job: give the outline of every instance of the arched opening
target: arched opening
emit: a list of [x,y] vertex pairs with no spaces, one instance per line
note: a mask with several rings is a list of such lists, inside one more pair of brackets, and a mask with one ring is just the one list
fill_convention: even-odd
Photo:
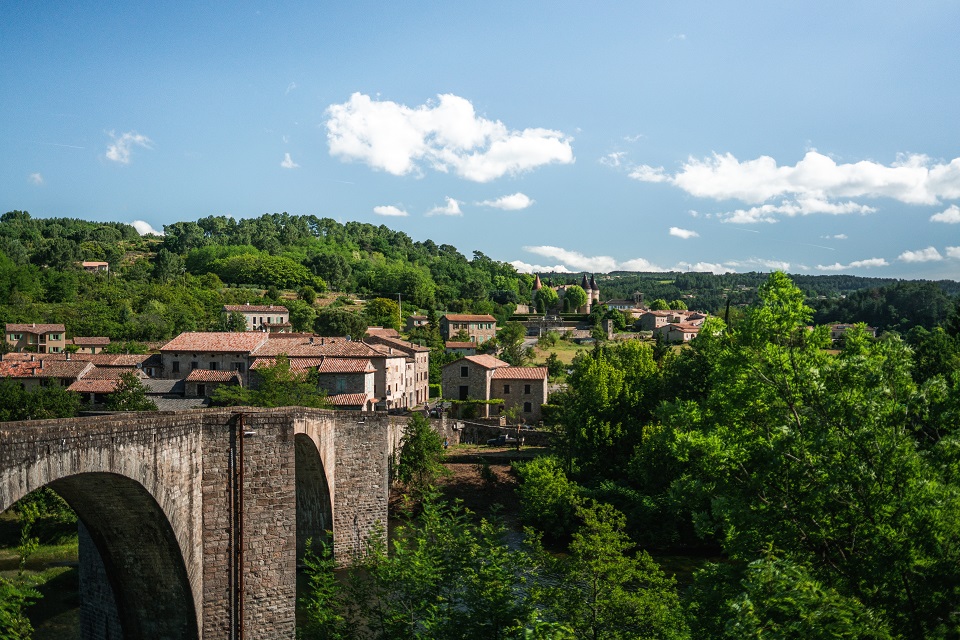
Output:
[[318,450],[310,436],[303,434],[295,434],[295,441],[297,532],[297,564],[301,565],[308,539],[313,540],[313,548],[316,552],[320,541],[328,541],[329,533],[333,527],[332,507],[331,496],[322,460]]
[[79,636],[85,638],[151,637],[198,638],[197,617],[187,571],[173,529],[160,506],[149,492],[138,482],[117,474],[97,472],[77,474],[52,481],[47,486],[62,497],[76,513],[79,521],[80,600],[81,604]]

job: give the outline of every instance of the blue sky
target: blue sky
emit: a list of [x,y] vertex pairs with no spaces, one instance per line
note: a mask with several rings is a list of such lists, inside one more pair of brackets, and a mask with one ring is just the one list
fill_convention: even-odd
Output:
[[154,227],[220,213],[240,218],[281,211],[388,225],[418,239],[453,244],[469,256],[474,249],[527,270],[685,270],[835,273],[912,278],[959,278],[960,267],[960,3],[952,2],[615,2],[207,3],[189,8],[168,3],[4,3],[0,25],[0,209],[23,209],[38,217],[60,216],[142,223]]

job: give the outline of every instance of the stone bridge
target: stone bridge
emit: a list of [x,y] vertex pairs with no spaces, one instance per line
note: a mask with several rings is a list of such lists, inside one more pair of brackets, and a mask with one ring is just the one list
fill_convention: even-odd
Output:
[[78,514],[80,525],[81,634],[86,638],[295,638],[296,568],[308,538],[319,539],[332,530],[335,561],[343,565],[362,550],[371,534],[384,535],[388,512],[388,459],[399,432],[387,415],[292,408],[266,410],[245,408],[173,412],[130,413],[96,417],[0,424],[0,512],[36,488],[48,486],[62,496]]

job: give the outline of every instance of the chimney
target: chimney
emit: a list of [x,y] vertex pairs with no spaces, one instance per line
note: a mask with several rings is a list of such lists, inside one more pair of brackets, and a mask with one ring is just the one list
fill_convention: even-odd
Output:
[[72,360],[71,359],[71,355],[69,351],[67,351],[66,354],[65,359],[68,361]]
[[314,344],[314,337],[312,336],[310,337],[309,338],[309,344]]

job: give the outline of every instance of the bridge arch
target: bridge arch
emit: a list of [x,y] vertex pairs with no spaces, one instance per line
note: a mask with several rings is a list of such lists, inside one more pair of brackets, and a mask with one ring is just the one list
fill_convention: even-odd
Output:
[[[73,508],[95,547],[103,566],[103,573],[111,588],[113,601],[87,603],[83,631],[85,637],[198,638],[197,617],[192,592],[184,561],[171,524],[155,499],[139,482],[115,473],[93,472],[61,477],[48,484]],[[114,619],[119,623],[122,634],[111,629]],[[81,558],[81,562],[97,562],[97,558]]]
[[296,433],[295,438],[295,477],[297,536],[297,563],[301,564],[307,545],[307,539],[312,540],[315,552],[320,541],[328,542],[328,532],[333,533],[333,513],[330,489],[322,459],[313,438],[304,433]]

